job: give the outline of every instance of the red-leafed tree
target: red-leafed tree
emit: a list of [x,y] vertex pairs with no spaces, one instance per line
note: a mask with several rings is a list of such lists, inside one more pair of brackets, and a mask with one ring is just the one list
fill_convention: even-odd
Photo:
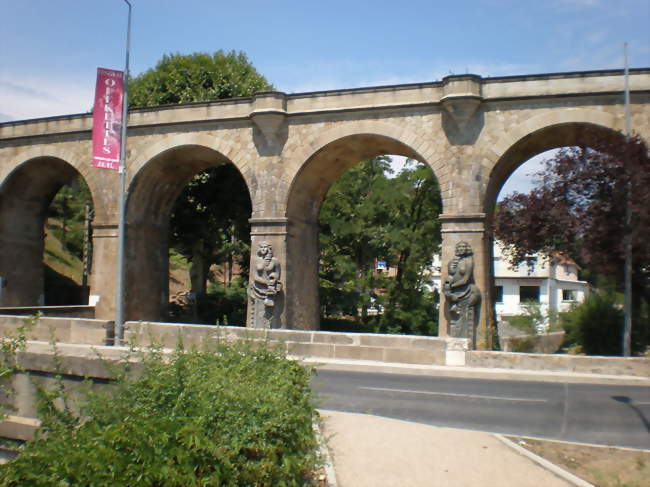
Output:
[[538,252],[548,255],[560,252],[570,255],[583,267],[595,274],[607,276],[623,291],[625,252],[624,247],[626,203],[629,199],[631,213],[633,307],[638,320],[644,300],[646,306],[650,305],[650,160],[647,144],[638,136],[626,138],[620,134],[585,129],[580,138],[581,146],[561,149],[554,158],[547,161],[545,169],[538,174],[538,183],[529,194],[515,193],[498,203],[493,226],[494,236],[505,244],[513,263],[522,262],[526,255]]

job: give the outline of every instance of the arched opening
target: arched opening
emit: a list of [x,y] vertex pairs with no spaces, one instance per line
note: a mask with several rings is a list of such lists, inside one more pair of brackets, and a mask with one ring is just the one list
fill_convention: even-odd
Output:
[[[233,163],[217,151],[200,145],[183,145],[165,151],[150,160],[134,178],[127,203],[126,314],[128,320],[169,320],[244,325],[245,304],[229,312],[227,317],[214,314],[214,296],[210,298],[211,285],[225,287],[237,285],[239,294],[245,295],[249,244],[248,219],[251,213],[251,200],[245,181]],[[217,261],[224,265],[215,268],[212,256],[218,243],[220,250],[229,247]],[[241,216],[237,219],[228,219],[233,212]],[[170,285],[174,299],[170,308]],[[241,274],[242,280],[233,279]]]
[[90,220],[93,206],[92,197],[83,178],[76,169],[64,160],[53,157],[39,157],[24,163],[11,173],[0,190],[0,274],[6,284],[1,293],[3,306],[83,305],[88,304],[88,281],[91,260],[90,231]]
[[[406,236],[407,228],[396,229],[393,235],[380,235],[381,231],[388,232],[388,221],[400,220],[397,213],[407,211],[403,206],[409,199],[399,191],[417,192],[413,185],[423,185],[413,174],[415,170],[430,172],[426,182],[432,182],[438,192],[437,181],[421,156],[405,144],[391,137],[370,134],[342,137],[324,146],[306,162],[292,184],[288,201],[287,276],[291,305],[286,316],[290,327],[304,329],[318,329],[324,316],[327,320],[324,328],[409,332],[398,327],[376,326],[377,314],[383,313],[389,303],[382,295],[388,284],[388,274],[394,281],[399,268],[399,279],[406,283],[403,263],[407,259],[407,245],[400,246],[398,232],[404,232],[402,244],[411,243]],[[413,161],[402,176],[389,174],[390,166],[389,155],[400,156]],[[370,211],[371,206],[380,214],[371,226],[354,228],[351,232],[340,229],[353,227],[365,219],[354,211]],[[433,233],[439,234],[438,215],[441,211],[440,199],[433,215],[429,210],[420,211],[419,218],[434,223]],[[430,283],[429,268],[420,277],[420,290]],[[439,238],[431,242],[428,263],[439,248]],[[355,235],[357,245],[345,244],[346,232]],[[373,191],[386,191],[385,198],[374,198]],[[350,267],[347,278],[342,276],[341,268]],[[435,327],[431,323],[426,330],[412,330],[418,332],[433,331]],[[402,213],[400,223],[407,223],[407,215]],[[397,303],[390,302],[391,312],[397,308]],[[380,218],[386,225],[380,231]],[[332,293],[324,295],[327,285]],[[334,191],[326,203],[328,191]],[[334,304],[338,296],[341,306]],[[321,280],[319,289],[319,267]],[[405,174],[410,171],[411,179]],[[434,292],[427,286],[427,292]]]
[[[513,339],[518,335],[533,337],[563,331],[558,317],[560,313],[568,312],[584,301],[590,293],[594,275],[581,266],[580,253],[554,252],[549,255],[545,252],[529,252],[514,263],[512,242],[491,241],[489,247],[492,251],[493,306],[502,348],[511,351],[556,351],[562,343],[560,339],[543,342],[538,339]],[[546,161],[553,159],[564,149],[592,146],[595,140],[621,137],[619,133],[607,128],[586,123],[555,124],[533,132],[517,142],[500,158],[491,176],[486,197],[487,216],[494,222],[499,201],[512,205],[536,200],[526,199],[516,200],[512,193],[527,195],[541,186],[546,169]],[[524,232],[520,232],[522,240],[526,238]]]

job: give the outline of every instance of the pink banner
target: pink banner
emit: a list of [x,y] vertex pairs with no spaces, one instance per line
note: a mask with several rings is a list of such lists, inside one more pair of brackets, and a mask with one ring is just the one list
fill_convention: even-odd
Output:
[[123,99],[124,90],[123,81],[123,72],[101,68],[98,68],[93,116],[93,160],[92,165],[98,168],[114,170],[119,170]]

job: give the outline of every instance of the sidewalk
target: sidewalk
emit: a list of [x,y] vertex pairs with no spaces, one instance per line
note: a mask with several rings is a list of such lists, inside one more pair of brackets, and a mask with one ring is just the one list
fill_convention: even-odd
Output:
[[327,440],[337,479],[337,487],[483,487],[487,486],[504,487],[566,487],[571,485],[505,445],[494,436],[488,433],[438,427],[369,415],[320,410],[324,425],[324,435]]

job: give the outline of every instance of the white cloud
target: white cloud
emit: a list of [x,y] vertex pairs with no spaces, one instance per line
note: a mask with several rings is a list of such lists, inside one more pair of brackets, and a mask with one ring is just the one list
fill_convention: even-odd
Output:
[[9,76],[4,74],[0,81],[0,102],[3,112],[0,116],[6,120],[19,120],[87,112],[92,108],[94,87],[94,81],[91,76],[88,80],[80,77],[62,78],[33,75],[23,76],[17,75]]

